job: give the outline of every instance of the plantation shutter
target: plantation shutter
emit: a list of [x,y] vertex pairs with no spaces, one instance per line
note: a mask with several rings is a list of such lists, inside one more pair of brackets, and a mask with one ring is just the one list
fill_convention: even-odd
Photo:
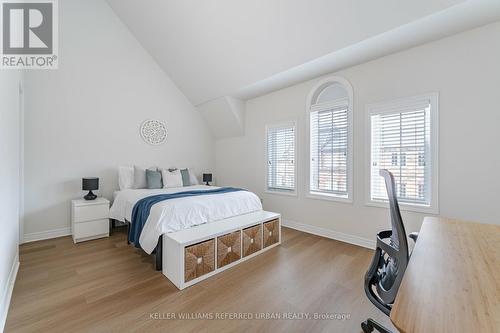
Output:
[[427,206],[431,205],[431,186],[430,115],[431,103],[429,99],[420,99],[404,105],[396,105],[371,112],[370,116],[371,124],[371,191],[371,200],[387,200],[386,190],[384,180],[379,174],[379,169],[387,169],[394,174],[396,185],[396,190],[399,202]]
[[291,123],[282,125],[268,127],[267,132],[267,160],[268,164],[267,169],[267,186],[268,190],[288,191],[295,191],[295,138],[296,132],[295,125]]
[[311,154],[310,169],[310,193],[329,194],[344,197],[348,197],[348,103],[347,99],[330,103],[323,103],[312,106],[310,111],[310,150]]

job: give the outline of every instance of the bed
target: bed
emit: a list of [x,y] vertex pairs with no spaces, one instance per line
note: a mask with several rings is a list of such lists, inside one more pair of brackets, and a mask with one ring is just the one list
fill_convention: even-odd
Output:
[[143,167],[135,165],[118,167],[118,183],[120,190],[115,192],[113,203],[110,209],[110,217],[113,221],[112,226],[118,221],[126,224],[128,229],[127,242],[149,254],[155,253],[156,270],[160,271],[180,289],[187,287],[231,267],[273,248],[281,244],[281,214],[264,211],[259,197],[250,191],[240,188],[199,185],[198,178],[190,168],[175,168]]
[[[127,189],[114,192],[114,201],[110,210],[110,218],[127,223],[129,231],[128,238],[136,247],[140,247],[148,254],[155,252],[156,270],[160,270],[174,285],[181,290],[277,246],[281,243],[281,214],[263,211],[259,197],[253,193],[242,189],[199,185],[172,188],[154,189]],[[148,208],[144,214],[141,209],[146,204]]]
[[[152,206],[150,213],[140,235],[139,245],[146,253],[151,254],[157,245],[159,237],[164,234],[183,230],[201,224],[213,222],[240,215],[262,210],[261,200],[254,193],[247,191],[238,191],[236,192],[196,196],[162,201]],[[113,205],[110,210],[110,217],[121,222],[132,223],[132,212],[134,207],[139,200],[156,195],[178,193],[193,191],[212,191],[220,187],[201,185],[190,186],[162,189],[128,189],[115,192]]]

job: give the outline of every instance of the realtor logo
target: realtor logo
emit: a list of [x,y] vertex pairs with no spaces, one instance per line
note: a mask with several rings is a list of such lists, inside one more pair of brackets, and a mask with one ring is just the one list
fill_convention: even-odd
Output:
[[1,61],[0,68],[5,69],[57,69],[58,62],[57,57],[58,45],[57,4],[56,0],[29,0],[25,1],[15,0],[0,0],[1,8],[1,12],[0,17],[2,21],[1,26]]

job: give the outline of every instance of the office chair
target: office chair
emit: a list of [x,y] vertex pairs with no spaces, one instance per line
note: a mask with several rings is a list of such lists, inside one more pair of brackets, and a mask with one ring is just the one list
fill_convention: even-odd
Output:
[[[391,221],[392,229],[379,232],[377,236],[376,250],[370,266],[365,276],[364,287],[365,292],[370,301],[380,310],[389,316],[400,285],[410,257],[409,252],[405,229],[400,213],[395,187],[395,183],[393,175],[388,170],[380,169],[380,176],[384,177],[389,201]],[[367,333],[371,332],[375,329],[383,333],[391,333],[388,329],[370,318],[360,324],[363,332]],[[416,242],[419,233],[413,233],[408,236]]]

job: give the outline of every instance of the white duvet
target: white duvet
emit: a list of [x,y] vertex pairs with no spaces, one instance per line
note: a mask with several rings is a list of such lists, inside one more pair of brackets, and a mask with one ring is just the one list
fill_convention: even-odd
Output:
[[[260,200],[254,193],[246,191],[212,194],[166,200],[153,205],[148,218],[141,233],[139,241],[140,245],[148,254],[152,252],[157,244],[160,235],[185,229],[198,225],[252,212],[262,210],[262,205]],[[219,187],[200,185],[184,187],[152,190],[148,189],[129,189],[116,192],[113,204],[110,210],[110,217],[120,221],[131,221],[131,215],[134,206],[140,199],[157,194],[172,193],[195,190],[213,190]]]

